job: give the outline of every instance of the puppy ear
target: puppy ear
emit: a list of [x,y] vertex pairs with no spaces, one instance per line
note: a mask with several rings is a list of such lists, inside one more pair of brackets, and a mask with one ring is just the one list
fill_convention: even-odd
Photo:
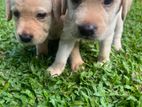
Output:
[[55,19],[59,20],[61,16],[65,14],[66,10],[66,1],[68,0],[52,0],[53,4],[53,14],[55,18]]
[[122,19],[124,20],[127,14],[130,9],[132,2],[132,0],[122,0]]
[[67,10],[67,0],[61,0],[61,8],[62,6],[61,10],[61,14],[64,15],[65,15],[65,14]]
[[6,8],[6,18],[9,22],[12,18],[12,14],[11,7],[11,0],[5,0]]

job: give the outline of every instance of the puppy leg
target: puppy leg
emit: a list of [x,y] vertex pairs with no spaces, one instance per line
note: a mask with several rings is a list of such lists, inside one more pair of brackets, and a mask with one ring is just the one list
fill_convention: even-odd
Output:
[[100,41],[100,46],[99,57],[98,61],[101,62],[105,63],[105,62],[109,61],[109,58],[111,50],[112,41],[113,39],[113,34],[115,33],[112,34],[104,40]]
[[123,25],[124,21],[122,19],[121,15],[119,15],[116,26],[115,31],[113,42],[114,47],[116,51],[118,51],[122,49],[121,39],[123,30]]
[[46,40],[41,44],[36,45],[36,52],[37,56],[41,55],[42,54],[46,55],[48,52],[48,41]]
[[58,50],[56,56],[54,63],[48,68],[48,71],[50,71],[50,74],[53,76],[57,76],[61,74],[64,69],[68,58],[73,48],[76,41],[75,39],[68,39],[64,40],[66,39],[61,39],[60,41]]
[[71,67],[73,71],[77,71],[79,69],[80,65],[82,65],[84,62],[81,57],[79,49],[79,42],[76,42],[75,46],[74,47],[70,56],[71,63]]

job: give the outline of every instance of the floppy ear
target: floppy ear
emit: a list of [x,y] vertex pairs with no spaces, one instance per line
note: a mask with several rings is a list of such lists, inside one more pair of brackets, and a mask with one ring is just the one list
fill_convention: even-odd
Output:
[[5,0],[6,10],[6,18],[9,22],[12,18],[12,14],[11,7],[11,0]]
[[61,14],[64,15],[65,15],[65,14],[67,10],[67,0],[61,0]]
[[130,9],[132,2],[132,0],[122,0],[122,19],[124,20],[127,14]]
[[55,18],[55,19],[59,20],[61,16],[65,14],[66,12],[66,4],[67,0],[52,0],[53,5],[52,9],[53,7],[53,14]]

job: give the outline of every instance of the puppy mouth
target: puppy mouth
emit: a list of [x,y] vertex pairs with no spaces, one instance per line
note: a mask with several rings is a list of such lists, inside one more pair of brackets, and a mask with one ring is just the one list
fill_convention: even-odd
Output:
[[22,42],[22,44],[27,46],[28,45],[35,45],[42,44],[48,37],[49,32],[45,32],[39,35],[32,35],[32,37],[28,35],[18,35],[18,33],[16,33],[16,38],[21,44]]
[[78,38],[80,38],[90,40],[96,40],[97,38],[96,39],[96,34],[90,35],[85,35],[78,33]]
[[43,43],[46,39],[47,38],[43,38],[41,39],[42,38],[36,39],[33,38],[31,41],[26,40],[22,41],[24,40],[21,40],[19,36],[16,37],[18,41],[24,45],[28,46],[29,44],[29,46],[36,45]]
[[34,41],[28,42],[23,42],[22,40],[18,39],[17,40],[22,44],[28,46],[37,45],[32,42]]

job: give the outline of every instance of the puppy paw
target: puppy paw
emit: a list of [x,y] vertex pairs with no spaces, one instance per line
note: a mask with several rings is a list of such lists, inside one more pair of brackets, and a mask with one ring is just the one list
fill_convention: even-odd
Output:
[[98,62],[101,63],[105,63],[110,61],[109,57],[105,57],[101,56],[98,58]]
[[39,56],[46,55],[48,54],[48,50],[43,50],[45,51],[36,51],[36,59],[39,59],[41,57]]
[[43,43],[43,44],[36,45],[36,52],[37,56],[43,55],[47,55],[48,51],[48,47],[47,44]]
[[37,53],[37,56],[43,55],[47,55],[48,53],[48,49],[38,49],[36,53]]
[[122,49],[122,47],[121,42],[116,42],[112,43],[114,44],[114,49],[117,51],[121,51]]
[[121,51],[122,50],[122,46],[121,45],[117,46],[115,45],[114,47],[116,51]]
[[52,65],[46,70],[49,71],[50,75],[54,77],[61,75],[64,69],[65,65],[66,64],[54,64]]
[[75,60],[71,62],[71,69],[75,72],[80,69],[84,69],[83,64],[85,62],[81,59],[79,60]]

